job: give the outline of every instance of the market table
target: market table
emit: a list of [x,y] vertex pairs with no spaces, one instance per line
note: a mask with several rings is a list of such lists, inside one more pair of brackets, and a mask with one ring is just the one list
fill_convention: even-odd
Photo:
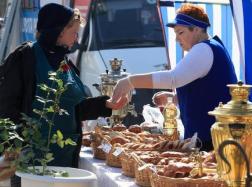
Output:
[[121,168],[116,168],[107,166],[105,162],[105,160],[94,159],[92,153],[92,149],[87,147],[82,147],[80,155],[79,168],[85,169],[92,172],[96,174],[98,179],[98,187],[137,187],[139,186],[135,184],[134,179],[123,175],[122,172]]
[[0,181],[0,187],[11,187],[10,180],[11,179],[5,179],[7,180]]

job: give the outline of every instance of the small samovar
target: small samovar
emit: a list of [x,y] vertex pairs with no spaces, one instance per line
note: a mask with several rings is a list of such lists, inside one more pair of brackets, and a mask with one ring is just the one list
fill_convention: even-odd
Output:
[[[100,85],[96,84],[94,85],[97,89],[103,95],[112,96],[114,87],[119,80],[126,77],[130,75],[130,74],[126,72],[126,69],[121,70],[122,64],[123,61],[116,58],[113,59],[108,62],[110,62],[111,70],[106,70],[106,73],[103,73],[100,75],[101,83]],[[125,116],[129,113],[133,114],[135,117],[137,114],[135,108],[133,104],[128,104],[119,110],[112,110],[112,114],[110,118],[110,125],[112,126],[116,124],[120,124]],[[131,101],[132,93],[133,92],[130,92],[129,94],[129,98]]]
[[[220,145],[223,141],[230,140],[235,141],[240,144],[243,149],[248,157],[250,164],[252,161],[252,103],[248,99],[250,92],[251,85],[245,85],[241,82],[238,82],[238,84],[234,84],[226,85],[229,87],[232,100],[225,104],[220,103],[219,106],[214,109],[214,111],[210,111],[209,114],[215,116],[216,122],[212,125],[211,130],[212,139],[217,161],[218,168],[217,168],[219,176],[226,181],[229,186],[234,187],[245,187],[246,167],[244,158],[241,153],[237,147],[233,145],[229,145],[224,148],[223,152],[230,164],[231,170],[229,171],[230,167],[221,159],[218,153],[218,149]],[[252,170],[252,168],[250,168],[250,173]]]

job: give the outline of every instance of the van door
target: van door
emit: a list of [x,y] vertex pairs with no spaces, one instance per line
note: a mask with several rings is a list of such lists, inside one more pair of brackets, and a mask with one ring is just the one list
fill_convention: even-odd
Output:
[[[109,69],[109,60],[116,58],[123,60],[123,67],[127,72],[132,74],[139,73],[143,73],[165,69],[167,65],[167,59],[165,46],[161,26],[158,15],[155,1],[145,0],[95,0],[91,2],[86,26],[83,33],[81,45],[84,46],[79,54],[77,63],[81,71],[81,80],[90,88],[93,95],[95,96],[100,94],[92,85],[96,83],[100,84],[99,75]],[[152,96],[157,90],[143,89],[137,89],[132,101],[135,103],[136,110],[140,115],[142,112],[142,106],[145,104],[150,104]]]

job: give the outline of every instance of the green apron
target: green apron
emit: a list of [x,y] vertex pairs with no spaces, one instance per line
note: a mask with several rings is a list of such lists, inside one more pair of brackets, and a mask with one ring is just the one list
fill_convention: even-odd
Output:
[[[66,145],[63,149],[59,147],[56,144],[52,144],[50,148],[52,153],[54,154],[54,160],[47,165],[70,167],[77,167],[80,147],[81,145],[81,139],[80,124],[77,124],[76,117],[75,106],[85,99],[85,92],[84,87],[76,73],[70,68],[65,71],[59,73],[59,77],[65,84],[70,83],[67,88],[67,89],[62,95],[60,99],[60,108],[68,111],[69,115],[56,115],[54,119],[54,124],[52,132],[54,133],[59,129],[62,133],[65,139],[70,138],[78,144],[77,146]],[[44,83],[51,87],[52,83],[48,78],[48,72],[53,71],[42,49],[36,41],[33,46],[36,58],[36,81],[37,85]],[[43,136],[47,138],[48,130],[48,125],[44,122],[42,122],[42,127],[41,131]],[[42,104],[35,99],[33,103],[33,108],[42,109]],[[45,93],[38,88],[36,88],[36,95],[46,98]]]

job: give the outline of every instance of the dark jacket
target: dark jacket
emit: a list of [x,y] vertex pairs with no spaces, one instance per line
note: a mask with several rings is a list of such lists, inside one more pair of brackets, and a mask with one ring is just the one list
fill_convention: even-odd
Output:
[[[30,42],[26,42],[21,45],[17,48],[4,60],[4,64],[0,66],[0,118],[9,118],[18,123],[20,119],[20,113],[25,113],[29,115],[32,111],[32,103],[35,97],[36,82],[35,77],[35,65],[36,63],[34,53]],[[100,116],[111,116],[111,109],[105,108],[105,101],[109,98],[106,96],[101,96],[99,97],[92,97],[86,99],[82,102],[76,107],[77,113],[77,119],[80,121],[91,119],[95,119]],[[71,66],[77,74],[79,74],[78,70],[71,62],[70,64]]]
[[[9,118],[16,123],[20,122],[21,113],[24,113],[30,115],[32,114],[32,105],[35,97],[36,89],[36,79],[35,72],[36,64],[35,55],[31,43],[27,42],[17,48],[4,60],[4,64],[0,66],[0,118]],[[106,96],[101,96],[99,97],[92,97],[84,99],[82,102],[75,107],[76,121],[77,124],[80,124],[75,131],[80,134],[80,138],[77,141],[77,146],[74,150],[71,155],[72,161],[72,167],[78,167],[78,161],[79,153],[81,145],[81,133],[82,135],[81,121],[91,119],[95,119],[100,116],[106,117],[111,115],[111,109],[106,108],[105,105],[106,100],[110,97]],[[73,68],[78,75],[79,73],[76,67],[71,63],[69,63],[71,68]]]

